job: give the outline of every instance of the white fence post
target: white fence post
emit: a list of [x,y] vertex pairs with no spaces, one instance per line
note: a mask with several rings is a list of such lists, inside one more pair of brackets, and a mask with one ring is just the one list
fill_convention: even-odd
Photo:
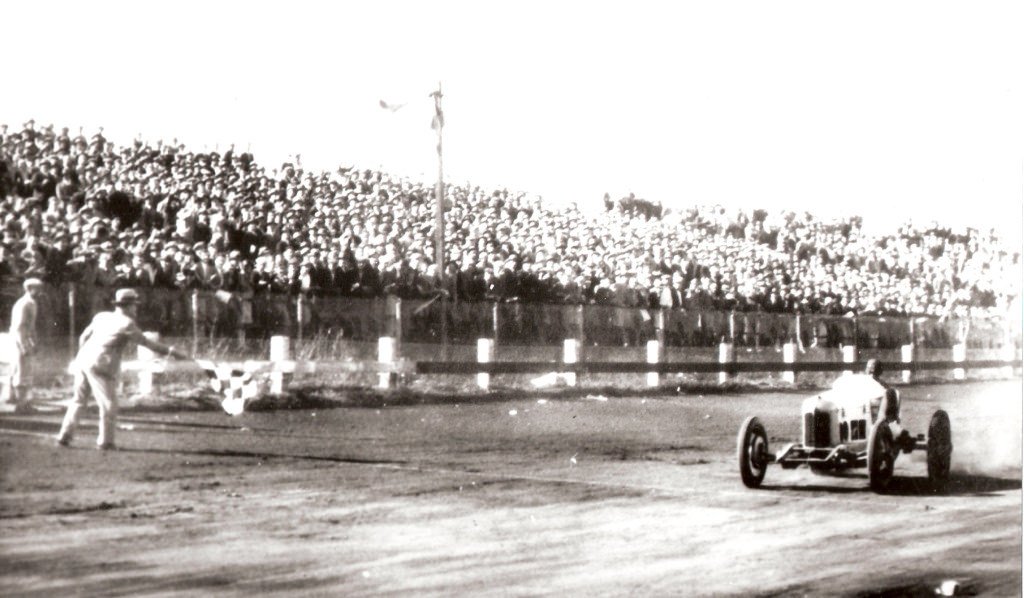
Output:
[[[841,349],[842,351],[842,355],[843,363],[852,364],[857,363],[858,355],[857,346],[855,345],[843,345]],[[844,370],[848,374],[853,373],[853,370]]]
[[[272,336],[270,343],[270,362],[278,363],[291,360],[290,349],[290,338],[287,336]],[[280,394],[284,393],[287,387],[287,383],[290,377],[278,367],[270,375],[270,392],[273,394]]]
[[[796,360],[796,344],[791,342],[784,344],[782,348],[783,356],[783,362],[787,364],[793,364]],[[794,370],[789,370],[782,373],[782,380],[790,384],[794,384],[796,380],[796,374]]]
[[305,312],[304,299],[303,295],[301,293],[297,296],[296,305],[296,315],[297,331],[296,336],[297,344],[300,354],[302,354],[304,325]]
[[[403,334],[402,307],[402,299],[395,296],[393,306],[393,313],[392,315],[394,323],[394,330],[396,347],[400,347]],[[398,350],[396,349],[396,355]]]
[[[733,342],[721,342],[719,346],[719,363],[725,365],[735,363],[735,348]],[[719,383],[723,384],[728,381],[731,376],[731,374],[724,369],[719,374]]]
[[[915,359],[915,345],[912,343],[908,344],[902,345],[901,350],[901,361],[908,364],[913,363]],[[910,383],[913,375],[912,370],[904,369],[902,372],[902,379],[903,383]]]
[[[958,363],[966,362],[966,344],[961,342],[952,346],[952,361]],[[953,378],[956,380],[965,380],[965,370],[962,368],[955,368],[953,371]]]
[[194,289],[191,296],[192,318],[192,352],[193,356],[198,355],[199,338],[200,330],[200,325],[199,321],[200,315],[200,311],[199,291]]
[[[493,361],[494,357],[494,343],[492,339],[484,338],[479,338],[477,342],[477,359],[478,363],[489,363]],[[481,372],[477,374],[477,383],[478,387],[485,390],[489,389],[490,378],[490,374],[485,372]]]
[[[395,337],[380,337],[378,343],[378,362],[392,364],[397,358],[397,343]],[[387,389],[395,385],[397,381],[397,374],[390,372],[380,372],[378,388]]]
[[[647,351],[646,353],[647,363],[652,364],[658,364],[661,360],[661,343],[657,340],[649,340],[647,343]],[[647,375],[647,385],[650,387],[657,387],[660,383],[660,376],[658,372],[649,372]]]
[[[578,344],[576,339],[564,339],[563,356],[563,363],[570,364],[578,363]],[[573,387],[577,386],[577,377],[575,372],[574,372],[564,374],[564,379],[567,385]]]
[[[137,351],[137,357],[142,366],[138,372],[138,382],[137,393],[142,396],[153,396],[154,390],[158,390],[161,376],[154,371],[157,355],[146,347],[138,344]],[[160,338],[160,334],[156,332],[147,331],[142,334],[149,340],[159,342]]]

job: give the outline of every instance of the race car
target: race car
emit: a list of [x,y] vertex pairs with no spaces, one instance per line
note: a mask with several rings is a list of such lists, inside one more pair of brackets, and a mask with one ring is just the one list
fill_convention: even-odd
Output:
[[899,454],[925,449],[929,482],[935,491],[942,491],[948,479],[953,445],[948,413],[940,409],[931,416],[927,435],[913,436],[901,426],[899,393],[879,382],[880,365],[874,360],[870,360],[865,374],[844,374],[837,379],[831,389],[809,398],[802,403],[802,441],[786,445],[777,453],[770,452],[765,428],[756,416],[747,417],[740,428],[737,440],[737,450],[741,479],[745,486],[755,489],[761,485],[769,465],[774,463],[787,470],[807,464],[814,472],[829,473],[867,466],[870,489],[880,493],[885,492],[892,477],[895,460]]

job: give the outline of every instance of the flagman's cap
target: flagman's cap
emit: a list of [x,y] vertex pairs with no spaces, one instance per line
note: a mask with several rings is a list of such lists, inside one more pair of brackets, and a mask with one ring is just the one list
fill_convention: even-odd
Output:
[[130,305],[134,305],[138,303],[139,299],[138,293],[132,289],[118,289],[115,294],[115,298],[113,303],[115,306]]
[[23,283],[23,287],[26,291],[35,288],[40,288],[44,286],[43,282],[37,278],[32,277],[27,279]]

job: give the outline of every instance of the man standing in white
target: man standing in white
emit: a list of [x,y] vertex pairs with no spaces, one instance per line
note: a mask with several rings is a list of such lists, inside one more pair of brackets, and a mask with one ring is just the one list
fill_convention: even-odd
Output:
[[116,393],[121,369],[122,352],[127,346],[139,344],[155,352],[182,359],[189,359],[188,355],[172,347],[146,338],[134,320],[137,311],[138,295],[133,289],[121,289],[115,292],[114,311],[98,313],[80,337],[79,350],[73,365],[74,375],[74,391],[73,402],[66,412],[57,441],[60,446],[69,446],[81,411],[91,395],[99,407],[100,421],[97,447],[104,450],[115,448],[114,439],[117,405]]
[[9,383],[10,399],[17,412],[27,408],[31,372],[29,359],[35,348],[36,341],[37,299],[43,293],[43,282],[36,278],[27,278],[23,284],[25,292],[15,303],[11,311],[10,335],[14,342],[16,353],[13,357]]

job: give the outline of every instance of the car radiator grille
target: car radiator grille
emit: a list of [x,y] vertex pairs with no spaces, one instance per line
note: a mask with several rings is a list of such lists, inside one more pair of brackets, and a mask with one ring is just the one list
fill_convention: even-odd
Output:
[[821,410],[816,410],[811,414],[805,414],[804,429],[805,436],[804,441],[805,445],[812,447],[827,447],[831,445],[830,430],[830,412]]

